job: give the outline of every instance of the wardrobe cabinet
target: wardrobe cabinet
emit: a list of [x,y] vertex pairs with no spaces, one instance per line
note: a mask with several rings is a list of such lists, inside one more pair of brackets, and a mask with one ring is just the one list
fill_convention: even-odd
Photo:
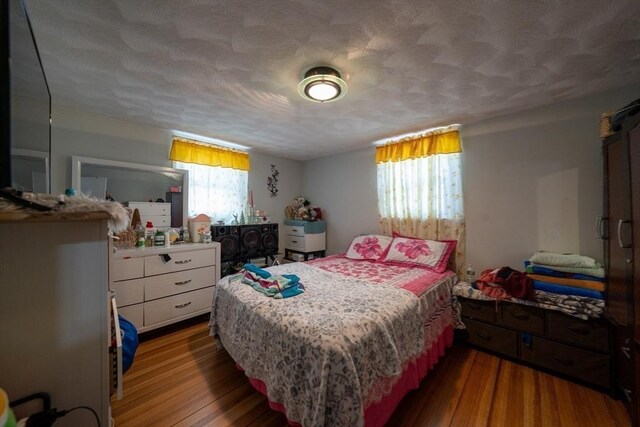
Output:
[[599,226],[599,233],[604,242],[605,266],[607,273],[607,288],[606,315],[615,327],[615,350],[616,382],[622,398],[628,408],[634,425],[638,425],[640,382],[640,303],[640,113],[627,118],[622,124],[621,130],[603,140],[604,192],[604,214]]

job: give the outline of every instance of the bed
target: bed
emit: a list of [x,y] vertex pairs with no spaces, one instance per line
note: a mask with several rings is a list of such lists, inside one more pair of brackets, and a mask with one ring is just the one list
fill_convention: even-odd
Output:
[[256,389],[266,395],[272,408],[285,413],[291,425],[316,426],[381,426],[386,422],[401,399],[410,390],[416,388],[453,340],[451,290],[457,279],[455,273],[449,270],[439,273],[427,269],[393,263],[349,259],[344,255],[336,255],[304,263],[293,263],[267,268],[271,274],[296,274],[305,288],[304,294],[284,299],[269,298],[241,282],[241,275],[228,276],[220,280],[215,289],[209,331],[228,352]]

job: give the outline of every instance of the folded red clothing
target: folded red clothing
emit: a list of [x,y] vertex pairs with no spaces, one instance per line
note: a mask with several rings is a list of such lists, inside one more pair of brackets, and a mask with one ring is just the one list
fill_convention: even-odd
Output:
[[484,293],[496,299],[501,299],[509,297],[534,301],[535,297],[532,279],[528,277],[525,273],[506,267],[484,270],[479,278],[476,282],[476,287]]

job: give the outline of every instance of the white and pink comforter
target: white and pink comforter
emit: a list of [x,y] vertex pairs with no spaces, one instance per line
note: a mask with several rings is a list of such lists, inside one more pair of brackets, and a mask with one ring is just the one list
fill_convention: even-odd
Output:
[[305,287],[305,293],[291,298],[278,300],[266,297],[240,281],[237,275],[223,278],[215,288],[210,325],[210,329],[248,377],[260,380],[266,384],[269,400],[284,405],[288,419],[306,426],[362,426],[365,407],[387,396],[407,365],[429,348],[452,322],[451,288],[457,280],[453,272],[439,274],[420,269],[349,260],[339,255],[307,263],[296,263],[268,268],[274,274],[297,274]]

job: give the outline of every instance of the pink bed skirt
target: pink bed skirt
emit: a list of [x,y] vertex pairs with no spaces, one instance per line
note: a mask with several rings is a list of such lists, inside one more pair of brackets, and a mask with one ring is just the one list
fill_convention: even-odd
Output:
[[[452,345],[453,339],[453,326],[448,326],[433,345],[418,358],[407,366],[399,379],[393,387],[390,393],[379,402],[371,404],[364,411],[365,427],[380,427],[384,425],[390,417],[398,404],[408,392],[419,387],[421,381],[444,354],[446,349]],[[249,378],[250,384],[258,391],[268,398],[266,384],[258,379]],[[286,409],[281,403],[269,401],[269,407],[286,415]],[[297,427],[302,426],[298,423],[290,420],[289,425]]]

